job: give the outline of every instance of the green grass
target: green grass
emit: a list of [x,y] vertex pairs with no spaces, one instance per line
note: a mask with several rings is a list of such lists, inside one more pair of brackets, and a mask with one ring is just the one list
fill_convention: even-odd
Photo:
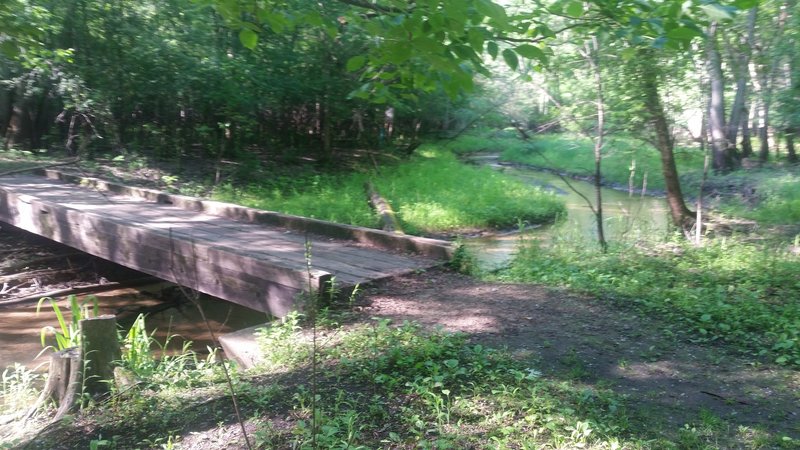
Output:
[[735,172],[724,177],[717,177],[712,180],[718,183],[726,182],[749,192],[748,196],[737,195],[730,201],[720,207],[723,211],[729,214],[755,220],[763,225],[800,225],[800,171],[796,168],[772,168],[759,170]]
[[800,367],[800,258],[788,251],[788,241],[778,245],[756,244],[730,238],[707,241],[704,247],[694,247],[682,240],[667,242],[614,247],[606,254],[593,250],[593,246],[577,241],[559,240],[547,247],[530,241],[521,250],[510,268],[501,277],[507,280],[533,282],[566,287],[612,300],[626,307],[634,307],[648,314],[656,314],[690,334],[690,339],[697,342],[726,341],[745,354],[766,357],[779,364]]
[[[501,132],[490,134],[484,132],[479,135],[464,135],[447,146],[460,154],[481,151],[492,151],[499,152],[502,160],[558,170],[579,176],[590,176],[594,173],[593,144],[588,139],[568,134],[551,134],[535,136],[530,142],[525,142],[510,134]],[[604,180],[608,183],[627,187],[633,166],[635,188],[641,188],[646,174],[648,190],[665,190],[661,168],[660,155],[654,147],[636,139],[624,137],[611,137],[606,140],[602,163]],[[679,173],[694,170],[703,171],[703,156],[699,151],[679,148],[675,152]]]
[[[722,203],[714,205],[727,214],[755,220],[764,225],[795,225],[800,223],[800,171],[797,167],[769,165],[763,168],[743,169],[725,174],[716,174],[709,172],[704,192],[714,197],[722,194]],[[455,153],[499,152],[502,160],[557,170],[580,176],[591,176],[594,170],[592,144],[589,140],[566,133],[539,135],[529,142],[522,141],[514,133],[501,131],[491,132],[483,130],[464,135],[446,145]],[[628,187],[634,160],[635,164],[633,187],[641,189],[646,172],[648,192],[665,190],[659,153],[651,145],[632,138],[613,136],[607,139],[602,163],[603,177],[606,182],[619,187]],[[704,158],[698,150],[680,147],[675,150],[676,162],[684,194],[690,196],[696,196],[702,179]]]
[[371,179],[378,190],[392,205],[405,231],[416,234],[435,233],[452,233],[477,229],[515,227],[519,222],[540,223],[552,221],[563,209],[563,205],[555,196],[485,168],[468,166],[461,163],[449,152],[432,143],[417,149],[416,156],[410,162],[381,169],[381,174],[357,173],[333,175],[318,175],[292,180],[285,179],[239,188],[228,186],[218,189],[214,196],[218,200],[234,202],[249,206],[343,223],[371,227],[378,227],[377,217],[367,203],[363,185]]

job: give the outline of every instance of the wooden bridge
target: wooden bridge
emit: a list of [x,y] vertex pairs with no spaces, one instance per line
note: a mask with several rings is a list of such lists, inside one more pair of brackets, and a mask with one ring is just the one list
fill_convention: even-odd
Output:
[[332,283],[343,292],[356,285],[437,265],[452,257],[452,247],[445,241],[405,236],[376,230],[339,224],[121,185],[50,170],[39,170],[36,175],[0,175],[0,221],[139,271],[254,309],[281,316],[297,306],[299,292],[324,293]]

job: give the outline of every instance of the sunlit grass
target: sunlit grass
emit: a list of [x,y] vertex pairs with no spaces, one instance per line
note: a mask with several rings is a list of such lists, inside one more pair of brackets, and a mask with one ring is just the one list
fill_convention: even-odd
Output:
[[743,181],[738,181],[739,185],[749,184],[752,191],[748,197],[738,196],[731,202],[723,206],[723,210],[727,213],[755,220],[764,225],[773,225],[786,224],[795,225],[800,224],[800,170],[788,168],[790,169],[774,169],[770,171],[757,171]]
[[[591,141],[585,138],[567,133],[539,135],[527,142],[506,133],[497,133],[493,134],[485,132],[481,135],[465,135],[448,145],[456,151],[464,153],[480,151],[491,151],[500,153],[502,160],[558,170],[581,176],[590,176],[594,173],[593,145]],[[663,190],[665,186],[661,170],[660,154],[653,146],[636,139],[620,136],[608,138],[604,147],[602,164],[604,181],[620,186],[628,186],[633,173],[632,186],[640,189],[646,184],[648,190]],[[675,152],[676,161],[680,172],[703,169],[703,154],[696,150],[678,148]]]
[[416,158],[405,164],[382,168],[380,174],[354,173],[335,175],[318,175],[298,181],[289,186],[269,183],[238,188],[226,185],[215,192],[216,199],[238,203],[253,207],[361,226],[379,227],[378,219],[368,204],[364,189],[364,182],[372,181],[380,193],[389,201],[406,231],[412,233],[431,233],[454,232],[488,228],[511,228],[522,222],[539,223],[551,221],[563,210],[563,205],[555,196],[485,168],[467,166],[460,162],[449,152],[432,143],[418,149]]

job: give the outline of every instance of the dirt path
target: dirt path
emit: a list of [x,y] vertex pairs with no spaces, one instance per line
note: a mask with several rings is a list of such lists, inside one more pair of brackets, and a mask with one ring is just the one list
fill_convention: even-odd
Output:
[[443,270],[399,278],[366,290],[364,313],[369,317],[386,317],[397,321],[412,320],[429,327],[441,326],[448,330],[468,333],[472,341],[507,348],[519,358],[531,361],[532,366],[548,376],[604,386],[628,397],[628,404],[643,416],[669,423],[663,429],[677,430],[687,424],[696,422],[709,412],[728,423],[734,433],[739,426],[757,426],[769,431],[795,437],[800,436],[800,372],[755,363],[732,354],[723,347],[692,345],[686,338],[672,334],[663,324],[597,300],[534,285],[489,283]]

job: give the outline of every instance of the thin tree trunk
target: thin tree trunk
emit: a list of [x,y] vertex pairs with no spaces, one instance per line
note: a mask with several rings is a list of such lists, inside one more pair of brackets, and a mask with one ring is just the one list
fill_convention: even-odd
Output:
[[786,130],[787,161],[791,164],[795,164],[798,162],[798,158],[794,144],[794,134],[795,130],[793,129]]
[[713,167],[715,171],[728,171],[731,167],[728,156],[730,142],[727,138],[727,129],[725,120],[724,79],[722,72],[721,59],[716,46],[717,23],[713,21],[709,27],[707,39],[707,67],[710,85],[709,126],[713,155]]
[[604,253],[608,250],[608,245],[605,237],[603,219],[602,190],[602,172],[601,168],[602,156],[602,150],[604,146],[605,122],[604,85],[599,62],[600,54],[599,43],[597,37],[593,35],[591,47],[587,49],[585,57],[592,69],[594,77],[597,94],[597,127],[596,136],[594,140],[594,151],[595,172],[594,177],[595,199],[595,214],[598,237],[598,241]]
[[753,150],[752,146],[750,129],[751,125],[750,123],[749,116],[750,111],[746,107],[743,115],[743,119],[741,122],[741,130],[742,134],[741,138],[742,158],[748,158],[753,154]]
[[684,230],[690,229],[694,221],[694,215],[688,208],[683,197],[674,156],[672,140],[665,112],[663,108],[658,90],[658,70],[653,63],[652,58],[649,54],[642,52],[640,56],[640,81],[646,110],[656,135],[656,146],[661,156],[662,170],[667,192],[667,201],[673,223]]

